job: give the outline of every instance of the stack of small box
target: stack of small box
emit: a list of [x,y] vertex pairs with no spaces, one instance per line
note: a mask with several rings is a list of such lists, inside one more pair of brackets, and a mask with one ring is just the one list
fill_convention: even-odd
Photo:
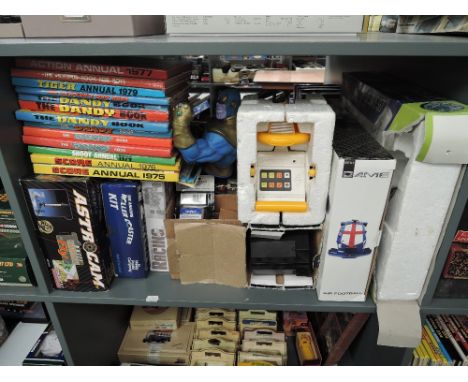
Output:
[[287,365],[287,345],[284,333],[278,330],[277,312],[262,310],[241,310],[239,313],[239,329],[243,336],[241,347],[237,357],[237,365],[242,366],[258,365],[271,366],[283,366]]
[[234,366],[236,362],[236,353],[239,347],[240,334],[237,330],[236,311],[217,308],[200,308],[196,310],[195,322],[196,320],[196,334],[192,344],[191,361],[191,365],[198,366],[208,366],[212,365],[225,366]]
[[134,307],[130,322],[130,327],[128,328],[122,343],[118,352],[118,357],[122,363],[135,363],[161,365],[190,365],[190,349],[194,334],[195,324],[187,321],[190,319],[189,311],[184,311],[179,308],[142,307]]
[[187,87],[191,66],[190,62],[176,61],[152,61],[148,67],[123,66],[106,63],[90,63],[29,59],[16,59],[16,68],[11,70],[13,84],[18,95],[20,109],[16,113],[16,118],[24,122],[23,133],[23,143],[28,144],[35,173],[163,181],[179,181],[180,164],[173,152],[170,109],[178,102],[187,98]]

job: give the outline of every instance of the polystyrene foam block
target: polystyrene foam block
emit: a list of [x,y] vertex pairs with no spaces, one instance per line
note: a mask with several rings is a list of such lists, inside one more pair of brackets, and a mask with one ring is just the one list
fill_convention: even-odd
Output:
[[332,141],[335,118],[333,110],[321,98],[311,101],[299,101],[295,104],[287,105],[270,103],[272,102],[251,100],[241,104],[237,116],[238,178],[238,217],[243,223],[273,225],[280,225],[280,213],[255,211],[256,193],[256,185],[250,175],[250,167],[256,165],[257,159],[257,132],[267,130],[269,122],[294,122],[300,124],[300,131],[312,134],[306,155],[310,164],[315,164],[317,171],[317,176],[306,184],[306,200],[308,204],[308,211],[304,213],[282,213],[282,223],[286,225],[305,226],[320,224],[324,220],[332,151]]
[[420,297],[432,259],[436,253],[437,245],[461,170],[461,165],[437,164],[424,163],[416,161],[416,156],[424,138],[424,121],[420,122],[411,132],[390,135],[377,129],[346,100],[346,105],[358,119],[397,160],[397,164],[391,186],[397,188],[389,202],[387,214],[384,221],[376,269],[376,295],[378,300],[415,300]]
[[312,143],[308,147],[308,155],[315,166],[317,171],[315,178],[310,181],[307,195],[308,207],[308,211],[302,214],[292,213],[283,213],[283,223],[286,225],[313,225],[322,223],[325,217],[327,199],[329,184],[332,153],[332,144],[335,121],[335,115],[329,105],[325,104],[316,99],[316,103],[305,102],[305,101],[285,106],[287,122],[313,122],[310,132],[312,137]]

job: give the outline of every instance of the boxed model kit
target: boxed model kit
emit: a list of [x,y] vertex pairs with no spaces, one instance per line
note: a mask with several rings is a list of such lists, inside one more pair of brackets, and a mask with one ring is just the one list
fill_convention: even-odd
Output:
[[54,280],[55,288],[82,291],[107,290],[113,278],[114,272],[103,227],[105,227],[102,210],[102,205],[99,189],[99,183],[89,178],[83,178],[52,176],[42,176],[21,179],[21,182],[36,232]]
[[101,187],[104,210],[107,228],[116,275],[117,277],[138,278],[142,278],[146,277],[148,270],[148,250],[141,192],[141,185],[137,182],[122,181],[124,182],[104,182]]

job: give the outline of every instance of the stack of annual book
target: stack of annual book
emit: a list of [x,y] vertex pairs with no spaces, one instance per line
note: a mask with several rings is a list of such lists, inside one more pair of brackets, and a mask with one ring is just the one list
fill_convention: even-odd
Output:
[[425,319],[423,330],[421,343],[413,352],[413,360],[412,364],[418,366],[439,366],[443,365],[450,366],[468,366],[468,316],[464,315],[430,315]]
[[13,84],[18,95],[20,109],[16,113],[17,120],[23,121],[23,142],[28,145],[35,173],[164,181],[177,181],[179,177],[180,163],[173,150],[170,111],[175,104],[187,98],[187,89],[191,65],[183,61],[153,61],[145,67],[123,66],[105,62],[91,64],[78,62],[18,58],[11,72]]

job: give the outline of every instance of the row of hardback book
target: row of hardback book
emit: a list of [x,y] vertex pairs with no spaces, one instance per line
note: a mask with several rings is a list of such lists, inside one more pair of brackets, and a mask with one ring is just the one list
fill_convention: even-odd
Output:
[[187,99],[191,62],[172,60],[165,61],[151,60],[143,63],[144,67],[115,65],[111,62],[88,63],[19,58],[11,71],[12,83],[18,95],[19,108],[16,112],[16,118],[23,123],[23,142],[28,145],[35,174],[46,174],[167,181],[178,181],[180,164],[172,145],[171,111],[177,103]]
[[414,349],[412,365],[421,366],[468,366],[468,315],[430,315],[425,319],[422,336],[422,339],[418,347]]

